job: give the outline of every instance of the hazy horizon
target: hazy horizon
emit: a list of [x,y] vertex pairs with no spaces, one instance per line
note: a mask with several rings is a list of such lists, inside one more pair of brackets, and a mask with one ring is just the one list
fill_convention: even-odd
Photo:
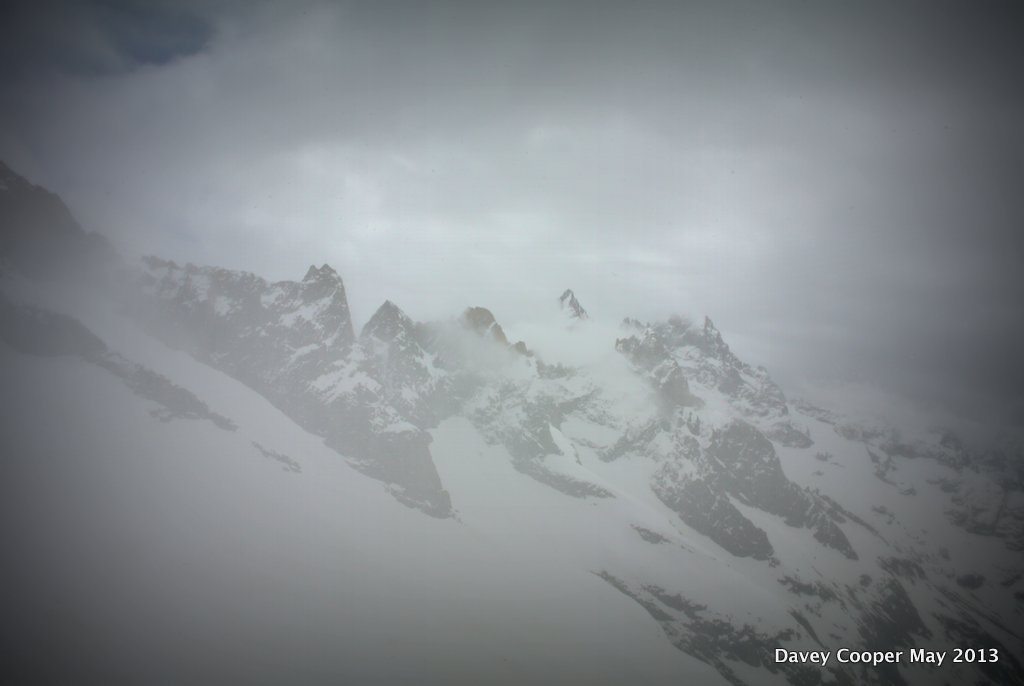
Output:
[[0,160],[61,195],[85,229],[101,232],[129,259],[143,254],[255,272],[269,280],[301,279],[309,264],[329,263],[344,277],[357,324],[389,298],[418,319],[448,318],[470,305],[487,306],[512,330],[570,286],[597,318],[663,319],[673,312],[711,317],[742,356],[794,384],[805,376],[861,380],[916,397],[1023,421],[1024,337],[1022,207],[1015,190],[1024,152],[1021,14],[1008,4],[993,4],[983,13],[955,4],[639,4],[482,5],[455,3],[156,3],[50,3],[9,4],[0,65]]

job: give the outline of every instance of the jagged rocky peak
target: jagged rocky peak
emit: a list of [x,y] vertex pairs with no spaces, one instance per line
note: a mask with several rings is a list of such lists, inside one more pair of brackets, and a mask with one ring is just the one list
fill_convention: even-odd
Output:
[[341,281],[340,277],[334,269],[325,263],[319,269],[314,265],[310,266],[303,280],[305,282],[327,279],[334,281]]
[[724,340],[720,332],[709,317],[705,316],[703,328],[704,339],[703,344],[704,351],[717,357],[724,360],[735,358],[731,350]]
[[616,350],[623,354],[637,367],[645,372],[664,403],[667,410],[683,406],[699,405],[701,401],[692,395],[684,372],[674,358],[662,338],[654,328],[646,327],[640,337],[634,335],[616,340]]
[[360,337],[365,338],[372,337],[382,341],[390,341],[403,336],[408,337],[414,337],[416,333],[416,325],[414,321],[390,300],[386,300],[377,310],[363,328]]
[[508,345],[508,340],[502,328],[496,321],[493,314],[488,309],[481,307],[468,307],[463,314],[462,321],[466,327],[483,337],[490,337],[494,340],[504,345]]
[[652,328],[648,327],[641,332],[640,336],[634,335],[616,340],[615,346],[618,351],[625,354],[637,364],[645,369],[649,369],[669,359],[670,354],[662,339]]
[[567,312],[568,316],[574,319],[584,320],[589,318],[589,316],[576,297],[572,289],[566,289],[559,298],[559,303],[562,310]]
[[339,274],[327,264],[323,264],[319,269],[311,265],[301,283],[302,302],[310,304],[320,301],[328,301],[329,305],[322,313],[328,317],[334,320],[332,326],[337,326],[342,340],[347,342],[354,340],[354,331],[351,321],[351,315],[343,280]]
[[[312,268],[303,281],[285,281],[270,283],[251,273],[190,264],[182,266],[157,258],[144,258],[141,285],[148,296],[155,297],[168,308],[168,321],[156,320],[155,324],[166,326],[171,320],[179,334],[190,331],[218,349],[225,346],[236,350],[257,341],[262,355],[269,355],[271,350],[290,355],[292,349],[324,345],[347,347],[355,338],[347,299],[341,278],[330,267]],[[214,338],[207,334],[213,329],[219,332]],[[209,349],[205,353],[220,354],[216,349]]]
[[512,350],[521,355],[528,357],[532,357],[533,353],[527,346],[525,342],[520,340],[511,346]]
[[703,326],[703,332],[706,340],[710,342],[712,341],[724,344],[724,341],[719,330],[717,328],[709,316],[705,315]]
[[347,312],[348,306],[343,281],[339,274],[327,264],[323,264],[319,269],[311,265],[302,281],[306,302],[328,296],[332,296],[343,301]]

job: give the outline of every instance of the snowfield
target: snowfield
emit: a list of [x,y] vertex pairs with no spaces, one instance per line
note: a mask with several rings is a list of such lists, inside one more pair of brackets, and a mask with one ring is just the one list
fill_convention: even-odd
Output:
[[[1014,431],[932,413],[856,387],[793,399],[765,371],[742,360],[711,321],[610,322],[590,316],[571,289],[507,332],[487,308],[473,306],[445,321],[417,322],[388,300],[356,331],[341,276],[327,265],[311,266],[302,280],[269,283],[257,275],[150,258],[125,264],[99,237],[66,231],[46,245],[56,256],[41,262],[35,234],[15,237],[0,258],[0,439],[5,583],[2,587],[4,657],[15,683],[726,684],[839,684],[1024,683],[1024,502],[1023,439]],[[775,651],[947,651],[967,647],[997,650],[996,663],[778,664]],[[42,202],[56,216],[69,216],[62,203],[0,165],[1,202]]]
[[[140,336],[148,363],[196,391],[212,408],[228,408],[238,430],[228,432],[202,420],[159,421],[147,404],[103,370],[71,357],[39,358],[0,349],[6,484],[4,539],[18,554],[7,559],[5,642],[26,660],[47,656],[37,676],[88,682],[106,681],[319,683],[347,678],[363,683],[622,683],[632,680],[668,684],[683,674],[704,683],[721,683],[707,666],[674,650],[641,609],[552,545],[550,529],[532,518],[536,539],[508,537],[471,521],[469,500],[461,520],[437,520],[397,504],[378,483],[362,475],[247,387]],[[474,438],[446,428],[442,432],[456,460],[476,454]],[[296,474],[260,454],[254,443],[288,455],[302,467]],[[490,473],[487,466],[463,464],[460,471],[469,481]],[[536,484],[514,470],[509,476],[529,498]]]

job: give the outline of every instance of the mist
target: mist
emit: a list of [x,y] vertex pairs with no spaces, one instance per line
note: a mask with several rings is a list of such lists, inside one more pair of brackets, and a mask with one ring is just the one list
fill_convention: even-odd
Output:
[[[1,636],[21,683],[602,683],[791,684],[1024,683],[1021,653],[1024,530],[1024,210],[1016,184],[1024,173],[1024,13],[1009,3],[701,3],[233,2],[7,2],[0,17],[0,482],[8,485],[0,519],[10,555]],[[955,649],[996,650],[998,661],[869,666],[778,661],[778,651]]]
[[856,378],[916,397],[1019,422],[1022,367],[1013,352],[1022,347],[1020,202],[1012,186],[1022,164],[1020,12],[1000,2],[982,12],[942,3],[817,6],[800,3],[617,7],[611,4],[424,5],[308,2],[282,8],[267,4],[12,4],[5,25],[1,157],[64,197],[86,228],[107,234],[121,252],[244,269],[274,279],[299,278],[310,262],[328,262],[346,276],[357,320],[364,320],[387,298],[423,319],[440,318],[476,302],[514,320],[571,286],[595,313],[653,319],[675,312],[709,315],[759,362],[789,377]]

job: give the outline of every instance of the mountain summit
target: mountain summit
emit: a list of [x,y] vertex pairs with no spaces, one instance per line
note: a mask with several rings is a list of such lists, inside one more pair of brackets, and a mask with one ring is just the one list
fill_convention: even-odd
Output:
[[[45,277],[71,263],[102,270],[82,249],[85,235],[58,199],[0,168],[0,472],[2,483],[14,483],[0,527],[17,580],[0,591],[18,669],[39,683],[144,681],[156,659],[173,682],[234,683],[235,638],[244,619],[246,644],[274,646],[265,656],[275,684],[297,673],[323,675],[323,680],[392,682],[409,673],[425,684],[488,682],[496,666],[534,670],[506,678],[507,683],[561,682],[551,675],[587,673],[573,683],[826,684],[932,684],[938,672],[909,660],[879,665],[844,663],[837,652],[920,648],[921,653],[971,648],[988,661],[944,663],[942,682],[1024,684],[1018,648],[1024,596],[1024,443],[984,438],[985,427],[865,420],[842,397],[827,408],[789,399],[765,369],[746,363],[709,319],[625,320],[618,338],[596,325],[579,337],[603,356],[589,363],[572,346],[556,364],[545,358],[544,330],[537,329],[537,353],[509,340],[490,309],[474,306],[448,321],[418,322],[388,300],[355,336],[342,277],[327,265],[310,267],[302,281],[270,282],[254,274],[149,257],[111,272],[118,293]],[[588,315],[570,288],[558,300],[571,328]],[[827,666],[798,659],[820,648],[833,651]],[[433,664],[458,663],[460,674],[441,673]],[[377,651],[398,663],[397,672],[372,657]],[[76,677],[44,671],[72,664]],[[423,636],[437,652],[424,662]],[[436,626],[474,627],[444,635]],[[181,629],[210,626],[196,637]]]
[[559,298],[559,304],[561,309],[566,312],[571,319],[586,320],[589,316],[576,297],[572,289],[566,289]]

